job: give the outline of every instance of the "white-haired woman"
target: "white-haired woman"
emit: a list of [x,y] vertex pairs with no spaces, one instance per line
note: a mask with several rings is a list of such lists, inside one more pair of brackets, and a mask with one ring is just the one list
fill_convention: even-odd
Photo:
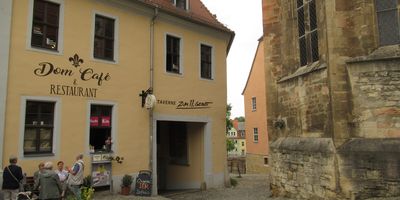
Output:
[[60,199],[62,190],[62,188],[59,177],[53,170],[53,163],[51,162],[46,162],[44,165],[44,169],[42,173],[39,176],[39,181],[35,184],[35,188],[39,188],[39,199],[44,200],[51,200]]

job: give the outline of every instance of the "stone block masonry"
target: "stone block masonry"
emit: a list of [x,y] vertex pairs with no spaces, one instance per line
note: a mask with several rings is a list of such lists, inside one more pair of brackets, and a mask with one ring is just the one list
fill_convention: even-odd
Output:
[[371,138],[400,137],[400,78],[399,59],[388,59],[386,60],[374,60],[351,62],[349,63],[347,68],[351,86],[351,93],[353,101],[353,117],[352,122],[354,127],[352,132],[353,136]]
[[340,183],[343,195],[357,199],[365,199],[371,197],[387,197],[400,196],[400,139],[365,139],[359,138],[357,139],[353,139],[345,143],[338,149],[339,167],[341,175]]
[[400,196],[400,153],[400,139],[395,138],[369,139],[362,138],[352,139],[337,148],[335,147],[332,139],[328,138],[303,138],[289,137],[287,138],[280,138],[271,144],[270,160],[271,174],[271,183],[270,185],[273,196],[284,196],[297,199],[366,199],[372,197],[393,197]]
[[336,199],[336,193],[337,187],[335,169],[335,148],[332,139],[328,138],[301,138],[290,137],[286,138],[280,138],[271,144],[271,150],[271,191],[274,196],[285,196],[298,199]]
[[[400,48],[399,44],[387,45],[380,43],[382,31],[378,23],[380,16],[376,5],[384,1],[362,0],[302,0],[298,1],[286,0],[263,0],[263,17],[265,49],[265,68],[267,99],[267,123],[270,146],[271,188],[274,196],[286,196],[298,199],[366,199],[374,197],[399,197],[399,185],[400,115]],[[305,36],[306,46],[300,42],[299,33],[304,29],[302,22],[306,24],[305,28],[307,33],[310,20],[315,16],[318,50],[310,48],[310,41],[314,38]],[[299,53],[307,53],[307,63],[301,62]],[[312,57],[313,53],[319,54],[317,60]],[[400,3],[396,1],[398,13]]]

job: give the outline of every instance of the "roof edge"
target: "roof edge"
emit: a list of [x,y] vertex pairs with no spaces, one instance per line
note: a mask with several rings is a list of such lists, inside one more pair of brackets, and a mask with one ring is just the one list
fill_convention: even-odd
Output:
[[259,43],[258,41],[258,46],[257,46],[255,54],[253,58],[253,60],[250,71],[249,72],[247,80],[244,88],[241,94],[242,95],[244,95],[244,93],[247,87],[252,71],[254,67],[254,65],[258,52],[260,45],[263,41],[263,36],[262,36],[258,39]]
[[215,29],[228,33],[233,33],[235,32],[226,27],[221,23],[217,20],[218,23],[220,23],[220,27],[215,24],[208,23],[204,22],[204,20],[198,17],[192,18],[188,16],[180,14],[176,12],[172,12],[171,10],[166,9],[163,7],[153,2],[144,0],[136,0],[136,2],[138,2],[146,6],[154,8],[157,8],[162,11],[176,17],[183,18],[188,21],[202,25]]

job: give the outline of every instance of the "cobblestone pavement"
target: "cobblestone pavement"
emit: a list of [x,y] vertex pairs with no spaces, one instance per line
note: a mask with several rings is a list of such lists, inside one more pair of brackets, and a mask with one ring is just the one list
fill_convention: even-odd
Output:
[[237,178],[237,176],[235,175],[230,176],[238,181],[237,187],[226,188],[222,188],[210,189],[206,191],[195,192],[191,193],[175,195],[170,197],[171,199],[176,200],[265,200],[270,199],[279,200],[283,200],[283,198],[270,198],[269,184],[268,180],[267,175],[249,175],[245,174],[247,175],[242,175],[242,178]]
[[176,200],[239,200],[284,200],[284,198],[270,198],[269,186],[268,179],[266,175],[244,175],[240,179],[235,175],[230,176],[238,181],[237,187],[225,188],[221,188],[209,189],[205,191],[193,191],[179,192],[170,194],[166,194],[166,198],[162,196],[150,197],[122,196],[123,195],[112,195],[108,193],[96,193],[95,198],[97,200],[126,200],[130,199],[135,200],[167,200],[169,199]]

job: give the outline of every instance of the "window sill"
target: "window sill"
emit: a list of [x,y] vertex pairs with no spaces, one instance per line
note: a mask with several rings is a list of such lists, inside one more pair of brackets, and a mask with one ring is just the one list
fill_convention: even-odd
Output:
[[308,65],[298,68],[294,73],[281,78],[278,82],[279,83],[281,83],[291,79],[306,75],[307,74],[312,73],[312,72],[327,68],[327,64],[323,63],[321,63],[318,61],[315,62],[310,65]]
[[181,77],[183,77],[183,73],[179,73],[168,71],[165,72],[165,73],[170,76]]
[[54,153],[40,153],[36,154],[24,154],[24,157],[51,157],[55,155]]
[[208,78],[200,77],[200,80],[207,81],[214,81],[214,79],[212,78]]
[[61,51],[59,50],[53,50],[45,48],[42,48],[33,46],[29,46],[28,45],[27,50],[37,52],[50,54],[57,55],[63,55]]
[[115,152],[113,150],[109,151],[105,150],[95,150],[94,152],[90,152],[91,155],[102,154],[112,154]]
[[364,62],[375,61],[382,61],[387,60],[400,59],[400,45],[395,44],[397,45],[382,46],[375,50],[370,54],[366,56],[361,56],[353,58],[350,59],[345,62],[349,64],[354,63]]
[[118,64],[118,61],[116,60],[111,60],[98,58],[92,57],[92,60],[96,62],[104,63],[109,64],[114,64],[114,65]]

